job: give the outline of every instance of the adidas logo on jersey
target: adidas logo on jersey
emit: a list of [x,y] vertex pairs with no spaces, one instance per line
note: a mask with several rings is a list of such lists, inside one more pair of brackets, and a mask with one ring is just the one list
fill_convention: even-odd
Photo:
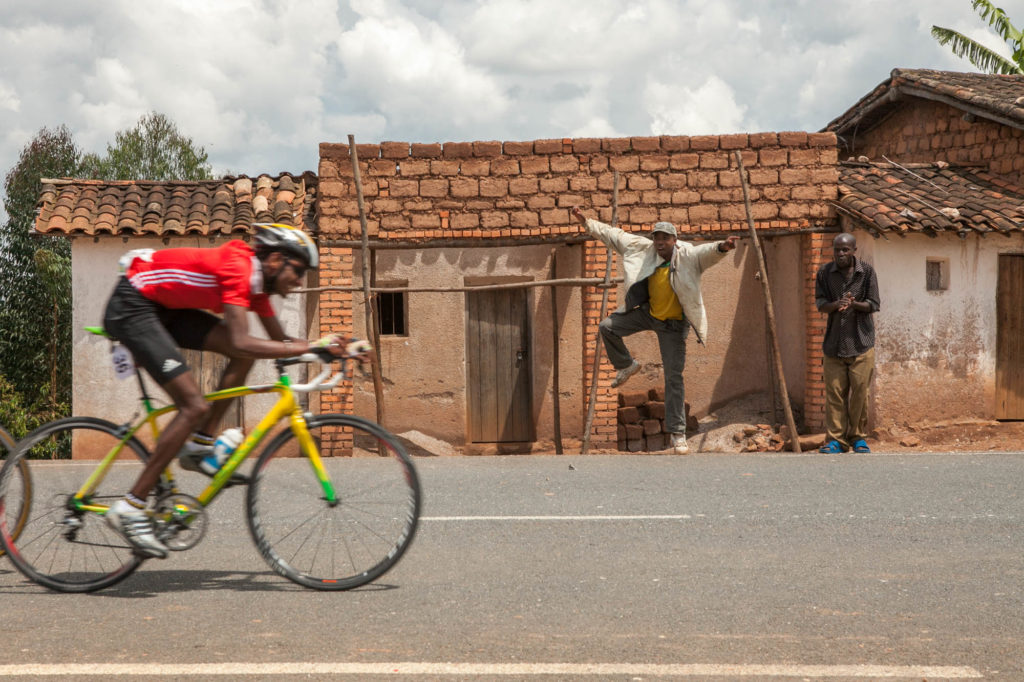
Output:
[[166,373],[171,371],[181,366],[181,362],[171,358],[169,358],[164,361],[162,368],[162,371]]

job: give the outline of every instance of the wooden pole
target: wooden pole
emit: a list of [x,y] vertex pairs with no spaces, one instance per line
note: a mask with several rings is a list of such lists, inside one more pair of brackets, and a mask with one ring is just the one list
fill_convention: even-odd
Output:
[[793,452],[800,453],[801,449],[788,394],[781,357],[772,298],[768,278],[767,270],[763,252],[754,224],[745,169],[743,164],[741,151],[735,151],[734,155],[737,162],[745,205],[749,231],[757,256],[761,282],[765,299],[774,365],[778,387],[787,425],[790,431]]
[[[608,280],[600,278],[565,278],[557,279],[458,287],[371,287],[371,293],[421,293],[425,292],[444,293],[476,291],[487,291],[520,289],[547,286],[592,286],[610,288],[621,282],[623,278],[612,278]],[[363,291],[363,286],[355,287],[324,286],[298,289],[293,290],[294,293],[304,293],[328,291],[345,291],[354,292]]]
[[[559,350],[560,344],[559,321],[557,301],[557,286],[549,286],[551,306],[552,340],[553,357],[552,368],[552,396],[554,441],[555,453],[560,455],[564,453],[561,433],[560,412],[560,355]],[[551,251],[550,279],[554,280],[557,274],[556,257],[556,250]]]
[[[595,413],[598,377],[603,348],[603,343],[600,337],[600,332],[598,329],[595,334],[596,340],[588,405],[581,448],[581,454],[587,454],[589,447],[592,425]],[[608,248],[607,253],[604,280],[605,287],[602,293],[602,298],[599,321],[603,321],[606,313],[609,291],[607,286],[610,282],[613,263],[613,249]],[[618,171],[614,171],[613,182],[612,228],[617,225],[617,211],[619,176]]]
[[[348,139],[357,195],[357,202],[361,227],[362,241],[362,273],[365,313],[364,317],[366,324],[366,338],[372,341],[375,337],[374,331],[377,327],[375,306],[372,298],[370,282],[371,272],[370,259],[371,253],[368,243],[368,228],[356,146],[354,136],[350,134]],[[371,365],[374,387],[377,423],[383,425],[384,419],[383,384],[380,369],[380,351],[376,344],[373,345],[374,361]]]

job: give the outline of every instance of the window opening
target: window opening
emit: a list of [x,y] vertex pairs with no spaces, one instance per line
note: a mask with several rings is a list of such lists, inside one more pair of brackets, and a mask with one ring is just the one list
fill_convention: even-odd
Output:
[[407,336],[406,306],[406,297],[405,292],[377,292],[376,297],[378,331],[380,335]]
[[946,291],[949,287],[949,263],[948,259],[941,259],[929,258],[926,262],[926,291]]

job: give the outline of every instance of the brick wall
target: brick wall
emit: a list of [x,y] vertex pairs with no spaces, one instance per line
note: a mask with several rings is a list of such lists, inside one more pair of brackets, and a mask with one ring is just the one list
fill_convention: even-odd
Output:
[[816,273],[821,266],[831,259],[831,244],[834,234],[811,233],[803,236],[803,273],[806,328],[804,418],[806,428],[812,432],[818,432],[824,429],[825,399],[823,371],[823,354],[822,347],[828,318],[817,310],[815,299]]
[[1019,185],[1024,184],[1024,131],[980,118],[972,122],[964,121],[964,111],[946,104],[922,99],[907,99],[905,104],[879,125],[860,135],[850,135],[847,142],[852,145],[852,156],[864,155],[873,160],[881,160],[883,155],[897,162],[931,162],[942,160],[954,164],[986,164],[989,171]]
[[[618,220],[623,229],[642,232],[661,219],[675,223],[682,234],[714,239],[731,232],[746,233],[746,215],[734,152],[740,150],[749,178],[753,217],[758,230],[817,229],[836,222],[829,201],[837,198],[838,176],[836,139],[833,133],[784,132],[714,136],[554,139],[517,142],[480,141],[425,144],[400,142],[357,145],[370,235],[376,239],[426,240],[459,239],[530,238],[580,234],[581,228],[568,214],[573,205],[606,222],[611,222],[614,171],[620,172]],[[360,225],[348,144],[320,144],[318,214],[322,240],[359,239]],[[598,380],[598,401],[592,433],[593,447],[615,447],[617,398],[610,387],[613,369],[604,361]],[[582,354],[587,385],[597,340],[601,290],[587,287],[583,293],[584,336]],[[584,277],[603,277],[606,248],[590,241],[583,247]],[[340,267],[333,276],[339,285],[352,285],[351,251],[332,252],[324,270]],[[351,298],[325,296],[320,305],[323,331],[337,331],[323,320],[346,320],[334,310],[351,305]],[[618,306],[612,290],[608,310]],[[813,307],[813,273],[809,302]]]

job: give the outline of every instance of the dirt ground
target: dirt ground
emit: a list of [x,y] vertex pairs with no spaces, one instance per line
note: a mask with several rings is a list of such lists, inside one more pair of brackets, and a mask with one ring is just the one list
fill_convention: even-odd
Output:
[[[875,429],[867,441],[872,450],[878,452],[1022,451],[1024,451],[1024,422],[1003,422],[973,419],[965,419],[942,422],[898,425]],[[700,418],[700,433],[690,436],[691,448],[706,452],[737,452],[742,448],[733,437],[746,426],[785,422],[781,407],[772,414],[770,399],[762,395],[752,395],[729,403]],[[806,437],[802,439],[804,451],[816,450],[821,443],[809,443]],[[822,441],[825,434],[818,434]]]
[[1024,422],[965,421],[957,423],[946,423],[913,427],[909,426],[900,428],[896,427],[886,430],[876,431],[877,445],[874,449],[881,451],[924,451],[928,452],[945,451],[1024,451]]

